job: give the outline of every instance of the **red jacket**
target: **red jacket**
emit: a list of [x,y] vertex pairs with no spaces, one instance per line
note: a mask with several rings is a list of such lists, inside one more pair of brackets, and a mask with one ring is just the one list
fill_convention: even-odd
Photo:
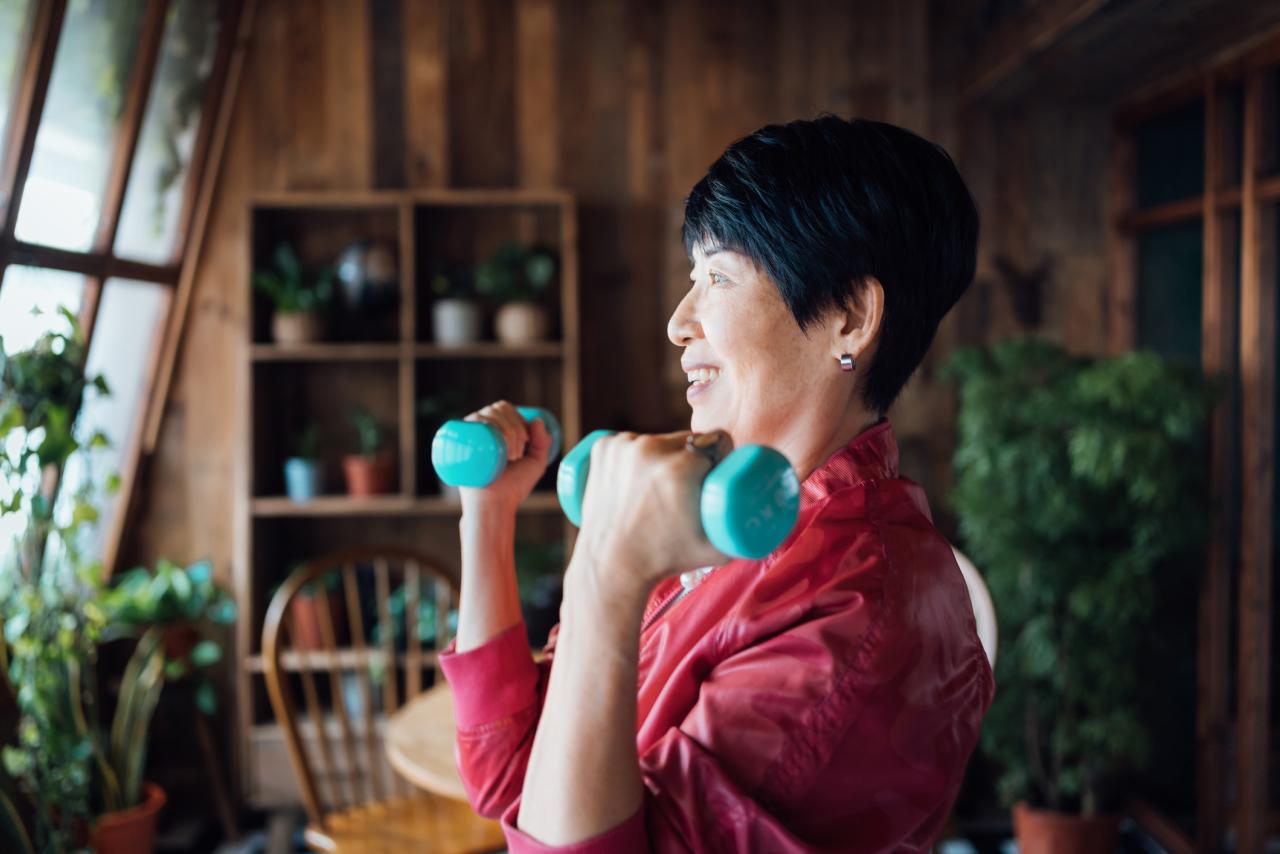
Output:
[[637,745],[645,791],[644,805],[631,819],[591,840],[554,850],[514,828],[525,772],[554,655],[554,633],[544,662],[534,662],[521,625],[464,654],[446,650],[441,663],[454,692],[459,770],[476,811],[502,819],[511,851],[627,852],[632,851],[925,851],[943,827],[994,691],[993,677],[977,634],[965,583],[946,539],[934,528],[922,488],[897,474],[898,451],[890,423],[885,420],[857,437],[804,480],[797,528],[777,550],[761,561],[737,560],[719,568],[681,599],[678,578],[658,585],[647,607],[640,640]]

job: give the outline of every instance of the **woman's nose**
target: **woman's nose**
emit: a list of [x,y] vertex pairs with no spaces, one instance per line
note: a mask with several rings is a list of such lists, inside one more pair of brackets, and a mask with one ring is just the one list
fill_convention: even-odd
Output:
[[700,323],[696,319],[694,289],[690,290],[678,305],[669,320],[667,327],[668,336],[672,343],[678,346],[686,346],[692,339],[703,336]]

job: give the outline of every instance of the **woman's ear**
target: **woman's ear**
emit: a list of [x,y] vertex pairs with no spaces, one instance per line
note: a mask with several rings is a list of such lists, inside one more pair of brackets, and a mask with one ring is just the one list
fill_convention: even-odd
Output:
[[839,313],[835,331],[834,352],[835,358],[847,352],[857,358],[869,349],[878,336],[883,318],[884,294],[882,285],[875,277],[867,276],[853,286],[851,296],[845,308]]

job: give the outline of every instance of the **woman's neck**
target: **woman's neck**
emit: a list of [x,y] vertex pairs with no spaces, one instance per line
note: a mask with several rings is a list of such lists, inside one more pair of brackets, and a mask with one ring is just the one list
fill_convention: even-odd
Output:
[[794,427],[792,432],[779,438],[773,446],[787,457],[801,482],[821,466],[835,453],[850,443],[854,438],[881,421],[877,413],[858,407],[846,411],[845,416],[834,421],[829,430],[814,430],[802,419],[793,420]]

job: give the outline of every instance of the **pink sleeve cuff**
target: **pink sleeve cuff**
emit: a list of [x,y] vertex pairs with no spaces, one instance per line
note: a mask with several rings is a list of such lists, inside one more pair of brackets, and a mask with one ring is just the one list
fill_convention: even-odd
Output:
[[649,854],[649,850],[643,806],[637,809],[630,818],[594,837],[564,846],[550,846],[537,841],[516,827],[521,802],[517,798],[501,817],[501,824],[508,846],[509,854]]
[[534,663],[522,621],[480,646],[462,653],[455,652],[456,640],[440,653],[440,666],[452,690],[456,724],[459,730],[471,730],[483,725],[514,716],[537,703],[538,666]]

